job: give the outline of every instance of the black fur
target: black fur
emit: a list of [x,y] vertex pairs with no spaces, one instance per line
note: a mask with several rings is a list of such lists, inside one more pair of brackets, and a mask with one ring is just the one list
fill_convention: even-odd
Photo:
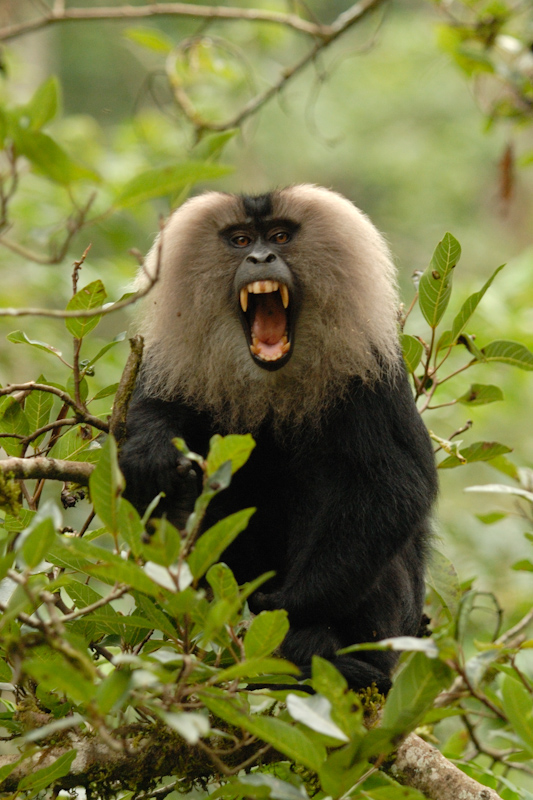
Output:
[[259,221],[263,218],[272,216],[273,211],[272,196],[270,193],[260,195],[256,196],[242,195],[242,200],[246,216],[255,221]]
[[[205,526],[243,507],[258,507],[247,528],[222,556],[241,584],[271,569],[277,575],[249,600],[252,611],[279,608],[287,609],[291,628],[282,646],[282,654],[309,675],[311,658],[315,653],[332,661],[356,691],[375,682],[380,692],[388,691],[397,653],[372,651],[337,657],[336,650],[351,644],[401,635],[416,635],[420,626],[424,593],[424,574],[431,507],[438,489],[430,439],[414,405],[406,376],[402,373],[391,380],[384,379],[370,388],[355,378],[345,398],[332,405],[319,429],[302,426],[282,441],[267,421],[256,435],[256,446],[248,463],[234,476],[231,486],[216,497],[208,508]],[[199,488],[199,477],[194,471],[181,478],[176,469],[179,455],[169,440],[180,435],[192,450],[206,455],[210,437],[217,431],[209,417],[182,403],[147,398],[140,387],[136,391],[128,417],[128,438],[119,459],[127,481],[127,496],[141,511],[161,489],[168,495],[161,508],[176,524],[182,524]]]

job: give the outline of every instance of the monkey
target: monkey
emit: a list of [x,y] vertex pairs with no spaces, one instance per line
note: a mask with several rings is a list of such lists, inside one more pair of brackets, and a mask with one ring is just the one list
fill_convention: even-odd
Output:
[[429,436],[417,410],[399,348],[396,272],[387,244],[368,217],[340,193],[306,183],[255,196],[208,192],[189,199],[172,214],[141,269],[139,287],[157,273],[157,282],[145,298],[140,329],[145,339],[145,357],[128,413],[126,440],[119,458],[126,481],[126,496],[142,513],[159,491],[166,493],[155,512],[182,528],[202,485],[198,470],[170,441],[180,436],[191,450],[205,456],[213,434],[252,432],[256,445],[248,461],[208,506],[203,529],[244,506],[257,508],[246,528],[221,556],[241,585],[271,570],[276,574],[248,598],[251,611],[286,609],[290,626],[280,653],[300,668],[302,680],[310,676],[313,655],[330,660],[356,692],[372,685],[386,695],[398,653],[373,650],[338,655],[337,651],[349,645],[418,633],[425,595],[424,578],[437,485],[435,462]]

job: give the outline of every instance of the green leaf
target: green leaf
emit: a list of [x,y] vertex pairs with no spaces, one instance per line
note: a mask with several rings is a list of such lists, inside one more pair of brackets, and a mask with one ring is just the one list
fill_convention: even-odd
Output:
[[206,580],[213,590],[217,600],[222,599],[226,599],[232,601],[239,597],[238,585],[231,570],[226,564],[220,562],[213,565],[208,571],[206,575]]
[[103,399],[107,397],[115,395],[119,385],[118,383],[114,383],[97,392],[92,399],[97,400]]
[[99,181],[99,176],[92,170],[86,168],[76,162],[49,136],[41,132],[17,127],[14,133],[15,143],[18,151],[30,161],[36,169],[53,181],[61,185],[67,186],[73,182],[80,180]]
[[231,461],[232,466],[231,473],[234,474],[248,459],[255,446],[255,442],[250,434],[242,435],[232,435],[222,436],[215,434],[210,440],[209,454],[206,461],[207,469],[207,475],[211,477],[226,461]]
[[533,354],[523,345],[514,341],[500,340],[495,340],[480,350],[482,354],[485,362],[500,362],[526,370],[533,370]]
[[174,47],[174,43],[171,38],[167,36],[162,32],[152,28],[140,27],[142,28],[129,28],[123,31],[123,35],[128,39],[138,44],[147,49],[164,54],[170,53]]
[[112,348],[117,344],[125,340],[126,336],[126,332],[122,332],[115,336],[112,341],[107,343],[88,363],[86,369],[90,368]]
[[26,564],[31,570],[43,561],[54,544],[56,537],[56,533],[53,521],[51,517],[46,517],[33,528],[24,540],[22,547],[22,553]]
[[434,699],[441,690],[448,684],[451,674],[450,669],[437,659],[429,659],[422,653],[414,653],[407,661],[404,667],[396,678],[386,702],[382,720],[382,727],[389,731],[406,732],[413,729],[423,718],[425,713],[432,705]]
[[40,687],[52,692],[57,691],[63,693],[70,699],[77,703],[85,704],[91,700],[97,690],[92,681],[83,675],[78,665],[74,666],[57,653],[47,650],[46,658],[31,657],[25,661],[24,671],[43,686]]
[[453,454],[438,464],[438,469],[452,468],[466,464],[482,461],[489,461],[493,458],[500,455],[511,452],[511,448],[496,442],[481,442],[477,442],[460,451],[463,461]]
[[[24,410],[28,421],[29,429],[33,432],[44,426],[49,422],[51,409],[53,405],[54,397],[52,393],[41,391],[31,391],[26,399]],[[43,433],[38,438],[33,441],[33,446],[37,447],[47,434]],[[46,379],[41,375],[36,382],[40,384],[46,384]]]
[[21,343],[27,344],[54,355],[59,358],[61,357],[62,353],[49,344],[35,340],[30,340],[23,331],[17,330],[9,334],[6,338],[11,342],[16,344]]
[[461,309],[453,322],[451,334],[452,340],[455,342],[466,326],[469,320],[475,311],[481,300],[497,275],[505,265],[500,265],[484,285],[481,290],[471,295],[464,303]]
[[[221,683],[235,680],[236,678],[243,679],[262,677],[269,675],[291,675],[298,676],[300,672],[299,668],[287,661],[280,658],[254,658],[245,661],[239,662],[223,670],[217,675],[216,682]],[[298,689],[296,682],[294,688]],[[272,688],[275,689],[275,683]]]
[[[102,307],[107,296],[104,285],[100,280],[96,280],[78,291],[71,299],[67,305],[66,311],[90,311]],[[81,339],[96,327],[102,317],[98,315],[93,317],[65,318],[65,324],[68,330],[76,339]]]
[[444,237],[435,250],[430,263],[420,280],[419,287],[419,304],[424,317],[428,323],[433,329],[437,327],[447,307],[451,294],[453,270],[461,256],[461,248],[458,242],[450,233],[446,233]]
[[400,339],[403,354],[403,358],[408,371],[412,373],[416,370],[424,352],[424,348],[421,342],[414,336],[406,334],[401,334]]
[[34,794],[50,786],[56,781],[69,774],[73,762],[78,752],[74,749],[62,755],[49,766],[35,771],[30,775],[25,776],[20,782],[17,789],[18,792],[31,790]]
[[210,731],[210,726],[208,718],[201,714],[194,712],[172,712],[160,711],[159,715],[167,725],[178,732],[189,744],[193,745],[197,743],[200,738],[208,735]]
[[210,800],[218,800],[218,798],[227,796],[229,787],[233,796],[249,798],[265,798],[269,797],[273,800],[309,800],[308,796],[303,785],[298,787],[271,774],[265,773],[255,773],[253,774],[241,774],[237,780],[232,781],[230,786],[222,786],[219,794],[216,792],[210,795]]
[[150,622],[153,629],[158,630],[172,640],[178,639],[178,632],[167,615],[163,613],[157,605],[145,595],[135,592],[134,595],[137,607]]
[[219,560],[222,553],[231,543],[246,527],[255,509],[249,508],[237,512],[221,520],[214,525],[201,535],[188,559],[189,566],[195,579],[202,577],[213,563]]
[[0,768],[0,786],[6,778],[19,766],[24,759],[28,757],[26,754],[17,760]]
[[471,486],[467,487],[463,490],[466,492],[482,492],[507,494],[525,499],[532,503],[533,503],[533,493],[524,489],[504,484],[485,484],[487,485]]
[[456,571],[451,561],[444,556],[438,549],[432,548],[429,565],[427,571],[426,579],[428,584],[435,593],[448,613],[449,619],[454,619],[459,609],[459,602],[461,595],[461,589]]
[[131,672],[127,669],[114,669],[98,686],[96,693],[95,698],[99,711],[103,714],[107,714],[114,710],[120,708],[128,697],[131,686]]
[[195,146],[193,152],[193,157],[202,160],[210,160],[218,158],[227,143],[242,132],[238,127],[224,131],[206,134],[201,139]]
[[503,400],[504,396],[502,391],[498,386],[492,385],[485,385],[476,383],[471,385],[469,389],[465,394],[458,398],[459,403],[472,406],[475,405],[482,405]]
[[280,646],[288,631],[289,627],[288,616],[286,611],[281,609],[272,611],[263,611],[254,618],[244,638],[244,648],[247,659],[256,658],[261,658],[270,655]]
[[[30,427],[26,415],[22,409],[21,404],[11,397],[7,401],[3,415],[0,421],[0,432],[10,434],[16,434],[20,436],[27,436],[30,432]],[[21,440],[16,438],[11,439],[2,437],[0,440],[0,447],[4,448],[7,454],[11,456],[20,456],[23,451],[23,446]]]
[[230,167],[191,161],[175,165],[149,170],[138,175],[127,183],[118,194],[115,203],[115,208],[125,208],[160,197],[173,194],[188,184],[193,184],[222,177],[232,171]]
[[102,448],[93,444],[92,432],[85,425],[76,425],[71,428],[61,435],[52,448],[49,454],[50,458],[97,463],[102,452]]
[[228,722],[244,729],[271,745],[289,758],[317,772],[325,758],[326,753],[324,748],[313,741],[302,731],[277,718],[254,715],[249,715],[243,708],[238,706],[233,702],[221,696],[202,694],[203,703],[216,715]]
[[521,682],[507,675],[503,677],[501,686],[502,692],[503,708],[512,726],[514,731],[530,754],[533,754],[533,698]]
[[491,512],[486,514],[475,514],[476,518],[480,520],[483,524],[487,525],[491,525],[496,523],[507,517],[507,514],[503,512]]
[[318,694],[304,698],[294,694],[288,694],[286,700],[287,709],[289,713],[294,720],[303,724],[307,727],[325,736],[344,742],[348,742],[350,738],[333,721],[331,717],[332,705],[328,699]]
[[119,533],[119,496],[124,486],[124,481],[118,465],[116,444],[112,436],[109,436],[101,450],[100,459],[89,480],[91,496],[96,512],[111,533],[115,534]]
[[22,109],[22,113],[29,117],[30,124],[30,128],[35,131],[40,129],[55,117],[58,111],[60,86],[58,80],[55,76],[51,76],[38,87],[28,104]]

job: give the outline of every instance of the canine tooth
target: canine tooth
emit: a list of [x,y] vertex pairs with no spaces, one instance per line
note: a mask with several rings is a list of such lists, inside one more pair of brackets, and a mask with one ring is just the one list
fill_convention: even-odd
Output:
[[289,342],[286,342],[281,348],[281,352],[284,354],[288,352],[290,350],[290,346],[291,346]]
[[287,335],[284,335],[281,340],[282,344],[286,344],[288,342],[288,338]]
[[254,355],[258,355],[259,353],[259,349],[257,346],[253,345],[249,347],[251,351]]
[[289,303],[289,292],[287,287],[284,283],[279,285],[279,289],[281,296],[282,302],[285,309],[288,307]]
[[248,289],[243,287],[240,291],[240,302],[242,310],[246,313],[248,305]]
[[252,342],[254,346],[258,346],[259,342],[259,341],[258,337],[253,337]]

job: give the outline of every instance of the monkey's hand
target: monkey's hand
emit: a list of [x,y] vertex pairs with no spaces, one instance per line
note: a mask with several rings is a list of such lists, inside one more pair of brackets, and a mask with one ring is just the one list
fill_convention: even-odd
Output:
[[256,591],[249,597],[248,602],[249,607],[253,614],[258,614],[262,611],[286,608],[284,601],[284,595],[283,591],[264,592]]
[[120,454],[119,464],[126,481],[125,496],[142,514],[158,493],[163,492],[164,496],[153,513],[158,517],[164,515],[178,528],[183,528],[188,516],[192,511],[199,489],[199,478],[192,462],[175,447],[170,441],[166,442],[144,440],[144,448],[137,439],[133,438],[126,442]]

